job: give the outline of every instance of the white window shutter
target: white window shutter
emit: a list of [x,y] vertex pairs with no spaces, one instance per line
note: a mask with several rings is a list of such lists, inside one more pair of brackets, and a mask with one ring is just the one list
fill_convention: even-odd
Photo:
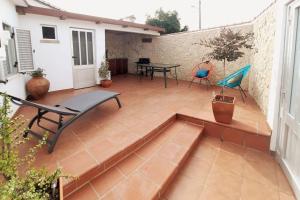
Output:
[[30,30],[28,30],[16,28],[15,31],[15,36],[17,49],[18,67],[19,72],[24,72],[33,71],[34,69],[33,62],[32,47]]

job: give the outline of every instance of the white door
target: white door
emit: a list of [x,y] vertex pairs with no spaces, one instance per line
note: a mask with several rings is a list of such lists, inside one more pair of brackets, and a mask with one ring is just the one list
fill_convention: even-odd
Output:
[[73,74],[74,88],[76,89],[94,86],[96,83],[96,70],[94,50],[94,32],[90,30],[78,29],[71,29],[72,41],[72,48],[73,70]]
[[300,0],[296,0],[289,4],[287,11],[286,34],[283,72],[284,72],[282,83],[282,90],[279,119],[279,133],[278,146],[277,150],[286,173],[289,178],[298,198],[300,198]]

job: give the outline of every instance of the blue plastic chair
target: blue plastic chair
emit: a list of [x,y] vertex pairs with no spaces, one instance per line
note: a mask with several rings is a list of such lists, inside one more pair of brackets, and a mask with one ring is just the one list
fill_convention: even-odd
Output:
[[241,83],[243,79],[247,74],[249,71],[251,67],[251,65],[249,64],[244,67],[240,69],[232,74],[228,76],[222,80],[218,81],[217,85],[219,86],[231,88],[239,87],[239,90],[242,98],[245,103],[244,95],[246,98],[247,96],[244,90],[242,89],[241,84]]

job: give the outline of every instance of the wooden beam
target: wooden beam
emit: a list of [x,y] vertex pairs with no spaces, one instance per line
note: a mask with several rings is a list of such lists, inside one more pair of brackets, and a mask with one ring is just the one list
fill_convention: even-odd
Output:
[[158,27],[142,24],[124,21],[120,20],[116,20],[112,19],[99,17],[95,16],[86,15],[59,10],[44,8],[32,6],[26,7],[16,6],[16,9],[17,13],[22,14],[34,14],[39,15],[56,17],[62,20],[69,19],[88,21],[98,24],[102,23],[116,25],[122,26],[124,28],[131,27],[143,29],[147,29],[159,32],[165,32],[165,29]]
[[19,15],[25,15],[26,13],[25,9],[22,8],[24,7],[16,7],[16,10]]

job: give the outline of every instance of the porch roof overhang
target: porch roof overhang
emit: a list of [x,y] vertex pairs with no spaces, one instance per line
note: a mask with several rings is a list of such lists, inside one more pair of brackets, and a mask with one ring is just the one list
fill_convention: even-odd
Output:
[[158,27],[145,24],[143,24],[119,20],[112,19],[100,17],[81,14],[55,9],[51,9],[32,6],[25,7],[21,6],[16,6],[16,10],[18,14],[33,14],[47,16],[57,17],[62,20],[69,19],[71,19],[80,20],[93,22],[97,24],[107,24],[118,25],[124,27],[130,27],[143,29],[145,31],[155,31],[160,33],[164,33],[166,29]]

